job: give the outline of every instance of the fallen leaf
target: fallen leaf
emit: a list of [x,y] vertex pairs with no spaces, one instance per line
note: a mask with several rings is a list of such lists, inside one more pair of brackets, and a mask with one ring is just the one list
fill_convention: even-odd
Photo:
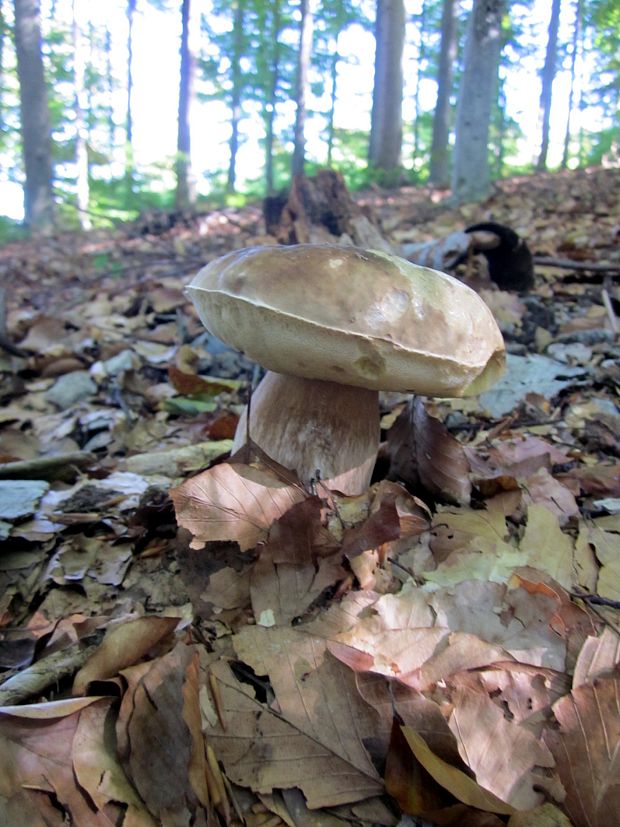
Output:
[[431,752],[423,738],[408,726],[403,726],[402,731],[415,757],[436,782],[459,800],[468,805],[483,810],[508,816],[514,812],[514,808],[483,787],[463,772],[447,763]]
[[332,741],[335,746],[338,742],[332,730],[327,744],[285,720],[281,715],[257,701],[251,688],[237,680],[227,664],[221,661],[210,667],[219,687],[226,732],[218,726],[208,728],[206,734],[231,781],[259,792],[268,793],[275,788],[299,787],[303,792],[310,808],[330,807],[361,800],[382,793],[382,784],[374,768],[361,769],[333,752]]
[[606,827],[620,822],[620,680],[616,677],[595,679],[593,684],[579,686],[554,704],[553,712],[559,724],[559,729],[546,728],[544,739],[554,755],[558,772],[566,790],[565,809],[576,827]]
[[76,675],[73,686],[73,695],[79,695],[85,692],[90,682],[113,677],[124,669],[140,660],[157,644],[174,630],[179,623],[179,619],[174,617],[164,617],[148,616],[109,627],[101,644]]
[[255,547],[258,542],[265,539],[272,523],[284,514],[290,507],[307,497],[301,488],[282,482],[273,471],[263,468],[240,464],[222,463],[184,482],[170,492],[175,508],[178,523],[193,534],[192,548],[201,549],[207,541],[232,540],[238,542],[242,552]]

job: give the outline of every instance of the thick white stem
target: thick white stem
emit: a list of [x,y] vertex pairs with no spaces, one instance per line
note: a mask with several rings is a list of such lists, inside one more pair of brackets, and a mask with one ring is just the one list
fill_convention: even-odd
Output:
[[[378,392],[319,380],[312,380],[268,372],[252,396],[249,434],[252,440],[273,459],[285,467],[295,471],[305,485],[318,476],[331,488],[347,494],[359,494],[368,487],[378,451],[380,426],[379,419]],[[234,440],[233,451],[238,450],[246,442],[247,426],[247,410],[241,417]]]

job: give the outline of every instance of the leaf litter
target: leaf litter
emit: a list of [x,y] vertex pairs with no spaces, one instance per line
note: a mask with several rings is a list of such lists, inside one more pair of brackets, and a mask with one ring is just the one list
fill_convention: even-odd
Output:
[[613,169],[502,182],[486,205],[448,210],[423,191],[371,192],[359,197],[392,247],[437,241],[491,216],[525,237],[537,263],[535,287],[519,296],[490,283],[483,254],[456,265],[456,273],[481,291],[503,329],[511,358],[503,384],[480,400],[411,400],[395,393],[382,396],[383,443],[372,487],[355,498],[318,487],[307,492],[291,473],[259,453],[227,457],[254,367],[204,332],[181,289],[200,265],[230,249],[267,241],[258,208],[216,211],[170,229],[137,228],[8,245],[0,254],[0,279],[7,296],[6,328],[19,353],[0,352],[4,407],[0,416],[0,580],[0,740],[0,821],[7,823],[101,825],[269,825],[546,824],[603,825],[619,818],[617,672],[620,661],[620,581],[618,345],[613,329],[618,305],[617,209],[620,177]]

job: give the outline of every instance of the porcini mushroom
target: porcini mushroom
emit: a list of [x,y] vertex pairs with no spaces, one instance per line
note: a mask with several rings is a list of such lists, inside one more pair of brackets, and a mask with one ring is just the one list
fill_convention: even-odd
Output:
[[295,470],[305,484],[319,475],[330,487],[348,494],[360,494],[370,482],[379,444],[379,391],[387,390],[448,397],[478,394],[491,386],[504,370],[505,354],[502,336],[490,310],[475,292],[453,277],[385,253],[329,244],[304,244],[293,246],[261,246],[237,250],[207,264],[187,288],[204,325],[210,332],[269,370],[252,396],[249,430],[244,415],[236,432],[234,450],[243,445],[248,429],[251,439],[283,466]]

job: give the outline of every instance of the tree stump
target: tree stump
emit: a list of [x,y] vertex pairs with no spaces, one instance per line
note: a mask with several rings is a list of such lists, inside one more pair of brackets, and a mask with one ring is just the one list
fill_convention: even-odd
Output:
[[277,196],[266,198],[264,204],[264,214],[267,233],[273,236],[282,244],[315,243],[337,242],[389,252],[395,251],[383,235],[376,221],[372,220],[370,212],[359,206],[349,193],[341,173],[330,169],[322,169],[313,178],[302,175],[295,176],[287,199]]

